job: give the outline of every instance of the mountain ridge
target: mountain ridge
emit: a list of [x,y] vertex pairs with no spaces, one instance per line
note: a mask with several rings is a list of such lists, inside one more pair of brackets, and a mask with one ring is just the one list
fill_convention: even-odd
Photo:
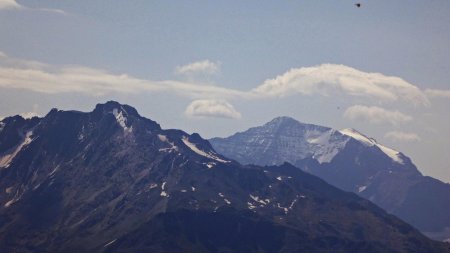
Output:
[[[302,123],[288,117],[279,117],[261,126],[248,129],[225,138],[214,138],[209,140],[217,151],[244,164],[275,165],[287,161],[304,170],[322,178],[341,189],[354,192],[378,204],[389,212],[397,215],[419,228],[422,232],[445,231],[450,225],[450,218],[446,211],[450,206],[450,185],[424,177],[410,159],[402,153],[380,144],[376,140],[354,130],[336,130],[325,127]],[[433,238],[440,239],[450,238],[450,234],[443,234],[438,236],[434,234]],[[275,130],[270,127],[274,123],[281,128]],[[440,196],[440,200],[431,200],[430,196]],[[312,141],[324,136],[328,137],[321,141]],[[332,154],[327,159],[323,159],[324,154]],[[426,210],[432,206],[433,214]],[[422,207],[418,208],[419,203],[423,203]],[[408,208],[414,206],[414,209]]]
[[0,146],[14,133],[21,138],[12,139],[12,148],[0,149],[0,157],[6,157],[11,149],[18,152],[0,170],[0,251],[11,252],[241,252],[297,252],[302,249],[311,252],[344,252],[355,251],[378,252],[449,252],[447,245],[429,240],[412,227],[367,201],[353,194],[341,191],[322,180],[285,163],[279,166],[244,166],[218,153],[198,134],[191,135],[176,129],[163,129],[154,121],[140,116],[119,103],[109,102],[98,106],[91,112],[62,111],[55,109],[42,118],[26,120],[17,119],[6,124],[0,132]]

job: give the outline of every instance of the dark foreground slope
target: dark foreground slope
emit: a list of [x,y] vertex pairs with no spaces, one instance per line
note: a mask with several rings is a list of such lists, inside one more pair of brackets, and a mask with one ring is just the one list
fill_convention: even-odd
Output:
[[346,129],[339,131],[326,127],[301,123],[289,117],[279,117],[259,127],[255,127],[227,138],[215,138],[210,141],[217,152],[245,164],[270,165],[277,165],[288,162],[300,168],[321,178],[343,190],[355,192],[362,197],[366,198],[393,214],[401,218],[439,241],[450,238],[450,185],[429,177],[422,175],[408,157],[400,152],[393,150],[378,143],[374,140],[352,129]]
[[178,130],[164,130],[155,122],[140,116],[134,108],[114,102],[98,105],[92,113],[53,110],[42,119],[25,120],[20,117],[11,117],[3,120],[0,129],[0,252],[303,252],[450,252],[447,245],[429,240],[412,227],[356,195],[338,190],[318,178],[303,172],[288,164],[270,167],[243,166],[217,154],[206,141],[196,134],[190,135]]

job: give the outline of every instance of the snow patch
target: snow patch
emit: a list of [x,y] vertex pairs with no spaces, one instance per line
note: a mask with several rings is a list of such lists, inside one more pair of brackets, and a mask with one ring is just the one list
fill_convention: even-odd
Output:
[[252,199],[256,202],[261,203],[259,204],[265,205],[267,204],[266,201],[265,201],[261,199],[257,196],[254,196],[250,194],[251,195],[249,195],[251,199]]
[[160,196],[165,197],[169,197],[169,196],[165,190],[165,188],[166,182],[163,182],[161,186],[161,191]]
[[202,163],[205,165],[210,169],[214,167],[214,166],[217,164],[213,162],[210,162],[206,163]]
[[225,197],[223,193],[219,192],[218,195],[229,205],[232,203],[227,199]]
[[55,174],[59,169],[59,165],[55,167],[48,175],[49,177],[53,177]]
[[295,204],[298,200],[299,199],[294,199],[291,203],[289,207],[289,209],[292,209]]
[[366,190],[367,186],[361,186],[358,188],[358,192],[364,192],[362,191]]
[[123,115],[123,111],[121,109],[120,111],[116,108],[114,108],[112,112],[113,115],[115,116],[116,120],[121,127],[122,127],[125,132],[131,133],[132,131],[132,127],[127,127],[127,117]]
[[343,149],[348,140],[343,140],[335,139],[335,135],[336,131],[331,129],[325,132],[309,131],[304,135],[309,136],[313,136],[312,138],[308,138],[306,141],[314,147],[309,148],[314,151],[312,158],[316,160],[321,164],[323,163],[327,163],[331,162],[334,157],[339,153],[339,151]]
[[196,188],[195,187],[191,187],[192,192],[195,192],[196,190]]
[[377,144],[377,148],[378,147],[386,154],[392,159],[396,162],[401,164],[405,164],[404,163],[403,159],[400,156],[400,152],[397,151],[387,147],[380,144]]
[[372,146],[376,144],[376,142],[375,140],[364,135],[353,129],[347,128],[349,129],[343,129],[338,132],[342,133],[344,135],[351,137],[354,139],[355,139],[368,146]]
[[154,183],[150,184],[150,187],[148,188],[152,189],[158,187],[158,184]]
[[182,193],[186,193],[188,191],[184,189],[181,190]]
[[5,189],[5,191],[7,194],[11,194],[13,189],[13,187],[9,187]]
[[216,154],[212,152],[207,153],[204,151],[199,149],[195,144],[190,142],[188,138],[185,135],[182,139],[183,143],[193,151],[199,155],[215,160],[222,163],[228,163],[231,161],[227,161],[220,158],[216,156]]
[[279,175],[276,179],[280,181],[282,181],[282,177],[280,176]]
[[8,207],[15,203],[17,200],[16,199],[13,199],[9,200],[9,201],[5,203],[4,207]]
[[394,161],[401,164],[404,164],[404,162],[400,155],[400,152],[382,145],[376,142],[376,140],[372,138],[370,138],[364,135],[353,129],[344,129],[339,131],[341,132],[341,133],[359,141],[367,146],[376,146],[384,153],[388,156]]
[[0,168],[8,168],[15,157],[24,147],[30,144],[33,140],[31,137],[33,133],[32,131],[28,131],[25,136],[24,140],[18,145],[16,147],[13,151],[8,154],[7,154],[0,158]]
[[160,148],[159,151],[161,152],[165,152],[178,151],[178,147],[174,145],[174,143],[169,141],[167,137],[167,136],[159,134],[158,133],[158,137],[161,142],[164,142],[170,145],[169,147],[165,148]]
[[117,239],[115,239],[105,244],[104,247],[107,247],[115,242]]

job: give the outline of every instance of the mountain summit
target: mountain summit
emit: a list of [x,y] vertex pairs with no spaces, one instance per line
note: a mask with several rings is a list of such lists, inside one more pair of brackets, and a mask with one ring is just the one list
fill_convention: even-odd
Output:
[[254,127],[226,138],[214,138],[210,140],[215,150],[244,164],[269,165],[277,165],[288,162],[308,172],[318,176],[330,183],[346,191],[351,191],[372,201],[386,210],[400,217],[434,238],[442,240],[450,237],[450,216],[448,212],[450,208],[450,185],[429,177],[423,176],[409,158],[400,152],[385,146],[353,129],[336,130],[321,126],[301,123],[289,117],[278,117],[262,126]]
[[208,142],[195,133],[191,135],[179,130],[164,130],[155,122],[140,116],[134,108],[114,102],[97,105],[93,112],[62,111],[55,109],[42,118],[24,119],[18,116],[6,118],[0,122],[0,252],[303,252],[450,252],[448,245],[429,240],[412,227],[369,202],[351,193],[344,192],[288,164],[266,167],[241,165],[217,153]]

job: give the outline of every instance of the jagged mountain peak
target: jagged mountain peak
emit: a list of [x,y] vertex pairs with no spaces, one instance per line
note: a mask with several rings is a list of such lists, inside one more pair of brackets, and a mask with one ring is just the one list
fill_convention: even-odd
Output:
[[[28,119],[24,125],[8,126],[8,132],[23,133],[23,129],[32,129],[33,135],[17,136],[13,148],[0,149],[0,161],[6,159],[9,165],[0,168],[0,252],[249,252],[356,252],[363,251],[386,252],[423,252],[442,249],[442,245],[428,240],[411,227],[357,196],[340,191],[317,178],[287,164],[271,167],[243,166],[216,153],[201,136],[174,129],[166,130],[147,125],[150,120],[135,115],[119,103],[105,103],[92,112],[55,111],[32,126]],[[125,127],[133,129],[129,133],[121,130],[115,121],[122,118],[126,116]],[[0,145],[12,135],[0,131]]]
[[267,123],[265,124],[279,124],[286,123],[295,124],[302,123],[292,117],[288,116],[280,116],[273,119]]
[[104,114],[107,113],[114,113],[112,114],[122,113],[126,116],[130,115],[131,116],[140,117],[139,113],[137,111],[134,107],[114,101],[108,101],[105,103],[101,104],[97,104],[93,112],[95,113],[99,113],[100,112]]
[[296,128],[311,129],[315,129],[321,131],[325,131],[330,130],[330,128],[312,124],[305,123],[298,120],[292,117],[288,116],[281,116],[273,119],[262,126],[262,127],[274,130],[280,130],[286,128]]
[[[297,167],[322,178],[336,186],[347,191],[352,191],[378,204],[390,212],[396,214],[415,225],[423,231],[428,232],[438,239],[450,238],[450,234],[446,228],[450,226],[448,211],[450,207],[450,186],[438,181],[424,177],[408,157],[396,150],[385,146],[368,136],[355,129],[350,129],[335,130],[318,126],[311,128],[305,128],[304,124],[296,123],[290,118],[281,117],[273,120],[272,125],[278,126],[284,122],[294,122],[289,127],[273,128],[267,127],[270,123],[260,126],[254,127],[226,138],[214,138],[210,140],[215,150],[239,162],[246,164],[271,165],[281,164],[286,161],[292,163]],[[433,212],[430,216],[430,206]]]

